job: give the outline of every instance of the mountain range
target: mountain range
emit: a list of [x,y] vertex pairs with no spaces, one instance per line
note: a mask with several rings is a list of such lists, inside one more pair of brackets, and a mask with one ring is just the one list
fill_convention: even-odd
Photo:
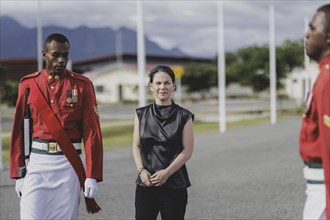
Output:
[[[70,58],[74,61],[116,54],[116,35],[120,37],[122,53],[132,54],[136,54],[137,48],[137,39],[136,31],[125,27],[115,30],[111,28],[93,28],[82,26],[72,29],[54,26],[44,26],[42,30],[43,32],[43,41],[51,33],[61,33],[68,37],[71,46],[70,51]],[[0,59],[27,58],[32,58],[37,57],[37,29],[24,27],[18,22],[12,18],[7,16],[0,16]],[[150,40],[145,35],[145,50],[147,55],[152,55],[178,57],[187,56],[180,49],[176,48],[169,50],[162,48],[156,43]],[[116,34],[117,31],[121,34]]]

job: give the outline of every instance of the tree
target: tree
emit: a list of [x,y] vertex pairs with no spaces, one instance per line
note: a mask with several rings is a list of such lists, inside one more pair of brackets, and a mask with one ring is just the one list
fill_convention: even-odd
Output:
[[217,86],[217,68],[214,64],[206,63],[199,64],[197,63],[192,63],[185,66],[185,74],[182,79],[182,84],[187,87],[187,92],[197,92],[201,94],[203,98],[212,86]]
[[[249,46],[251,47],[242,48],[231,54],[230,61],[231,61],[228,65],[226,62],[226,71],[227,77],[231,79],[231,81],[236,81],[245,86],[251,86],[255,92],[263,91],[269,88],[269,50],[268,46]],[[304,57],[303,40],[297,41],[287,41],[282,45],[276,48],[276,70],[277,88],[283,88],[283,81],[288,75],[294,67],[302,66]],[[233,57],[237,57],[235,62]]]
[[0,64],[0,81],[1,83],[3,79],[6,74],[6,70],[4,66]]
[[266,88],[268,83],[264,83],[269,78],[263,73],[267,73],[268,61],[269,57],[268,52],[268,48],[264,47],[251,46],[249,47],[240,49],[234,53],[236,57],[236,62],[232,61],[232,63],[226,65],[226,73],[233,81],[235,80],[244,86],[252,86],[254,91],[261,91]]
[[9,80],[4,83],[4,91],[3,102],[7,104],[9,106],[14,106],[16,105],[16,101],[18,96],[18,82]]
[[280,73],[281,80],[285,79],[292,70],[296,67],[303,67],[304,61],[304,46],[303,40],[298,40],[300,41],[287,41],[281,46],[276,49],[277,57],[276,62],[280,65],[277,65],[277,69],[276,70],[279,75]]
[[[228,52],[225,54],[226,70],[226,85],[236,82],[244,86],[252,87],[255,92],[260,92],[269,89],[269,49],[268,45],[260,46],[253,45],[245,48],[241,48],[234,52]],[[198,63],[192,63],[186,66],[185,67],[185,74],[182,79],[182,84],[186,87],[188,92],[198,92],[204,97],[211,87],[218,87],[217,60],[216,58],[213,62],[200,64]],[[292,41],[288,40],[276,48],[276,83],[278,90],[284,87],[283,81],[287,78],[290,72],[296,67],[303,67],[304,53],[303,40]]]
[[9,106],[15,106],[17,97],[18,95],[18,82],[7,80],[9,81],[5,81],[4,78],[4,77],[7,73],[6,68],[2,65],[0,65],[0,93],[1,103],[5,103],[6,104]]
[[4,94],[4,77],[6,74],[6,70],[4,66],[0,64],[0,103],[1,105]]

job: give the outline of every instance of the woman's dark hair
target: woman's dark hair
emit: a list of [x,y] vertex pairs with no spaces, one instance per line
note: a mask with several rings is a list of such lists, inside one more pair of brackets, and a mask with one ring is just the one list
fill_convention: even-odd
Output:
[[62,34],[58,33],[54,33],[52,34],[51,34],[47,37],[45,41],[44,48],[46,48],[46,45],[50,43],[52,42],[50,41],[54,41],[53,40],[60,43],[64,43],[67,42],[70,47],[70,43],[69,40]]
[[149,75],[149,83],[152,83],[153,81],[154,75],[159,72],[163,72],[169,75],[172,80],[173,84],[175,81],[175,75],[173,71],[170,67],[162,65],[159,65],[155,67],[149,72],[148,77]]

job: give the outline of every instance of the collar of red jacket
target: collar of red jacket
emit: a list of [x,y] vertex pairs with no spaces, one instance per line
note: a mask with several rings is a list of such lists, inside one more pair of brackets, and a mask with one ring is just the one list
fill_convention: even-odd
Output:
[[329,66],[330,62],[330,55],[329,55],[325,57],[319,62],[320,69],[321,68],[326,65],[328,64]]
[[[49,76],[51,76],[54,80],[55,76],[56,75],[48,73],[46,69],[44,69],[40,72],[42,76],[46,79],[48,79]],[[65,76],[69,74],[68,70],[66,68],[65,70],[62,74],[58,74],[59,78],[59,80],[62,80]]]

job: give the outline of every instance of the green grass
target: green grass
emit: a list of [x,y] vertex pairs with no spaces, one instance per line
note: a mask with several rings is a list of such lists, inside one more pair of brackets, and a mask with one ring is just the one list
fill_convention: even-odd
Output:
[[122,125],[118,126],[108,127],[102,128],[102,132],[103,142],[104,149],[107,149],[116,147],[120,147],[130,145],[132,142],[133,129],[133,125]]
[[3,148],[2,152],[3,162],[4,164],[8,163],[9,159],[9,151],[10,141],[10,137],[3,137],[2,140],[2,148]]
[[[238,121],[228,122],[226,127],[230,130],[231,129],[235,128],[242,127],[259,124],[259,123],[263,123],[269,121],[269,117],[262,117],[258,118],[248,119]],[[217,122],[209,122],[211,123],[199,122],[198,121],[194,123],[194,131],[197,133],[202,133],[219,131],[219,123]]]
[[[133,124],[126,123],[125,125],[121,125],[103,126],[102,129],[103,145],[105,150],[114,148],[131,146],[132,142],[133,128]],[[266,123],[270,121],[269,116],[263,117],[243,120],[231,122],[227,123],[227,130],[231,131],[230,130],[242,127],[254,125],[262,123]],[[194,133],[200,133],[215,132],[219,131],[219,123],[217,122],[205,123],[207,122],[194,121]],[[9,155],[10,137],[2,137],[3,155],[3,163],[8,163],[9,159]],[[283,112],[277,116],[279,120],[280,120],[288,116],[297,115],[297,111],[292,111],[288,112]],[[105,122],[111,125],[111,120]],[[115,121],[118,122],[118,120]]]

